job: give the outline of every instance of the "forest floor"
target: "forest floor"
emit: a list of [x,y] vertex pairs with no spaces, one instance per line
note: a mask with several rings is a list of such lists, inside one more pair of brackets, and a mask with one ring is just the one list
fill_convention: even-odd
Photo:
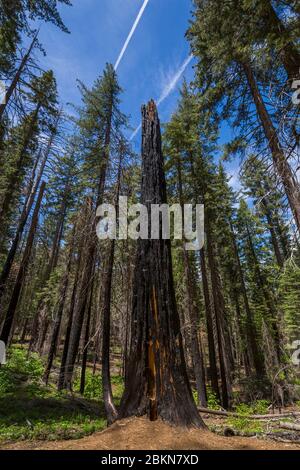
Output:
[[[221,416],[208,413],[201,414],[208,430],[187,429],[178,427],[171,427],[160,420],[154,423],[144,418],[134,418],[118,422],[108,428],[102,398],[101,370],[93,376],[91,364],[86,374],[86,383],[84,395],[79,395],[80,376],[76,371],[74,379],[74,390],[72,394],[65,392],[57,392],[56,383],[59,368],[56,364],[51,375],[52,381],[47,387],[42,380],[44,368],[43,360],[34,353],[28,359],[26,349],[16,345],[10,352],[10,357],[7,366],[0,368],[0,449],[22,450],[33,449],[71,450],[75,449],[88,450],[119,450],[134,449],[162,450],[249,449],[288,449],[300,449],[300,432],[283,431],[279,421],[300,425],[300,421],[295,415],[277,420],[272,419],[260,420],[253,419],[253,415],[269,413],[269,402],[261,400],[248,404],[242,403],[235,405],[234,410],[238,415]],[[119,404],[123,391],[123,379],[120,375],[120,361],[116,354],[113,370],[112,385],[115,404]],[[208,407],[215,410],[220,408],[214,397],[209,395]],[[291,407],[283,409],[282,412],[300,412],[300,402]],[[234,437],[225,437],[229,430]]]
[[177,427],[171,427],[160,420],[154,423],[145,418],[133,418],[116,423],[106,430],[78,440],[45,442],[35,441],[27,441],[4,444],[0,447],[3,450],[141,450],[145,449],[150,450],[300,450],[300,443],[296,444],[276,442],[255,437],[225,437],[206,431],[194,429],[189,429]]

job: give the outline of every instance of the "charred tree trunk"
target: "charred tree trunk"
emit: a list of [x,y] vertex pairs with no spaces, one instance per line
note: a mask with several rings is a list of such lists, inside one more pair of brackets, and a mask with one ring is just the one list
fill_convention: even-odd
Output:
[[76,225],[74,225],[71,243],[70,245],[69,252],[68,260],[65,272],[62,280],[62,284],[60,292],[59,302],[55,319],[51,336],[50,343],[50,347],[46,366],[44,374],[44,380],[47,385],[48,383],[49,377],[51,370],[57,347],[58,337],[59,339],[59,333],[61,326],[65,302],[66,297],[69,284],[69,281],[71,270],[75,238],[76,229]]
[[210,377],[212,389],[218,400],[220,400],[220,394],[218,380],[218,371],[216,355],[215,347],[214,334],[214,321],[209,289],[206,264],[205,251],[203,247],[200,254],[201,269],[203,289],[204,298],[206,314],[207,333],[209,354],[210,373]]
[[[93,299],[94,283],[94,279],[90,288],[90,293],[88,305],[87,310],[84,340],[82,358],[81,371],[80,390],[80,394],[84,394],[85,387],[86,371],[87,362],[88,354],[88,350],[90,333],[91,315],[92,311]],[[93,275],[94,277],[94,273],[93,271]]]
[[[132,328],[130,350],[126,369],[125,388],[121,403],[119,417],[148,414],[151,420],[156,420],[159,416],[164,420],[176,425],[181,425],[201,427],[205,426],[197,410],[192,394],[188,379],[184,357],[179,317],[176,304],[173,280],[171,250],[170,240],[148,240],[138,240],[137,255],[134,282],[134,293],[132,311]],[[161,146],[160,124],[155,104],[152,100],[148,105],[143,107],[142,112],[143,121],[142,126],[143,131],[142,144],[142,203],[150,210],[151,204],[159,204],[166,203],[166,187]]]
[[86,308],[88,302],[89,288],[92,281],[93,265],[95,258],[95,241],[93,240],[96,235],[93,230],[95,218],[91,199],[87,199],[85,207],[85,218],[83,228],[84,232],[88,231],[84,243],[81,258],[81,276],[79,281],[78,294],[76,297],[68,344],[68,348],[65,366],[63,388],[70,390],[72,389],[72,379],[83,325]]
[[219,272],[216,260],[215,251],[211,234],[211,230],[208,216],[207,219],[206,226],[207,246],[208,260],[210,269],[212,290],[217,332],[220,368],[222,395],[222,406],[227,409],[231,407],[232,399],[232,385],[230,363],[230,346],[227,340],[227,332],[226,332],[224,300],[222,293],[222,289]]
[[69,313],[67,325],[66,330],[62,356],[59,376],[58,383],[58,391],[60,391],[64,388],[66,367],[67,357],[69,347],[70,337],[73,320],[75,304],[80,272],[81,264],[82,246],[82,242],[79,251],[79,257],[77,261],[77,265],[71,298]]
[[42,182],[39,193],[32,219],[31,225],[26,245],[21,263],[14,286],[11,298],[6,315],[1,333],[0,338],[5,344],[7,344],[11,332],[14,319],[21,291],[27,271],[30,260],[33,245],[35,234],[37,228],[39,212],[44,193],[45,187],[45,182]]

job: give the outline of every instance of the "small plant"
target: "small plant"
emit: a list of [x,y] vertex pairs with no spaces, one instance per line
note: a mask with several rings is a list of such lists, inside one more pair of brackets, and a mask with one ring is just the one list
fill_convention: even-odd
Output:
[[210,387],[207,387],[207,407],[210,409],[215,410],[219,410],[220,408],[220,404],[215,393],[214,393]]

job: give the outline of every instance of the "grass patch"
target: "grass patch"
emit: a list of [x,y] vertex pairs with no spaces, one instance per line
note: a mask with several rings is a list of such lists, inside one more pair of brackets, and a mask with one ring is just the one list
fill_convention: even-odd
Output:
[[[102,389],[101,376],[97,374],[93,376],[91,371],[87,369],[86,380],[86,386],[84,396],[78,394],[80,379],[75,377],[74,388],[74,395],[70,396],[65,392],[58,393],[54,384],[46,387],[42,380],[44,365],[40,357],[34,353],[27,358],[27,351],[19,347],[14,347],[8,353],[7,364],[0,368],[0,441],[33,440],[52,440],[75,439],[83,437],[104,429],[107,425],[102,398]],[[122,377],[114,376],[112,382],[114,396],[117,405],[120,401],[124,386]]]

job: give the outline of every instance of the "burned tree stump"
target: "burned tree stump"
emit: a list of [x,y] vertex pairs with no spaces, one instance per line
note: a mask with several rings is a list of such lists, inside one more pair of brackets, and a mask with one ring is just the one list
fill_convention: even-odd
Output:
[[[131,328],[131,343],[126,366],[125,389],[120,408],[119,417],[148,415],[151,420],[155,420],[159,417],[174,425],[205,427],[194,402],[186,370],[179,319],[174,291],[170,240],[152,240],[138,240],[137,254],[134,277]],[[150,215],[151,204],[162,204],[167,202],[166,189],[161,142],[160,124],[155,103],[151,100],[142,110],[142,178],[141,201],[147,208]],[[149,226],[149,236],[152,231]]]

